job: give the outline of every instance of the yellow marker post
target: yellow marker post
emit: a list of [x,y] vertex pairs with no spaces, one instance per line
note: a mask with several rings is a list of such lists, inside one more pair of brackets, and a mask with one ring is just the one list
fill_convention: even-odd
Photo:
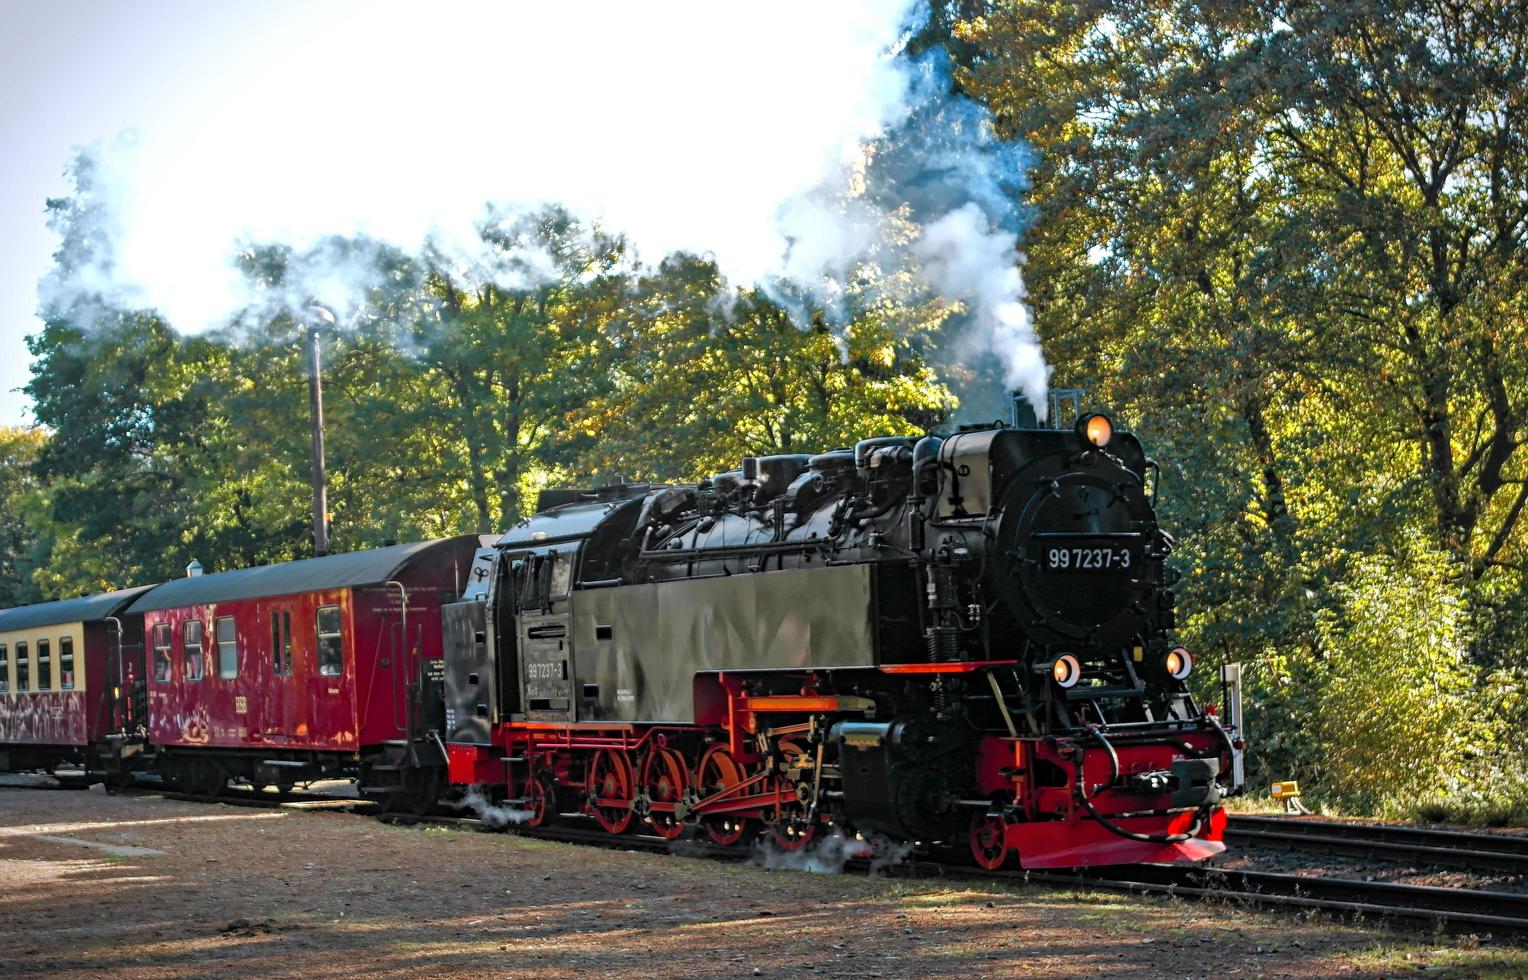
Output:
[[1270,791],[1272,798],[1283,803],[1286,812],[1309,813],[1301,801],[1301,793],[1298,781],[1290,780],[1288,781],[1279,781],[1272,783]]

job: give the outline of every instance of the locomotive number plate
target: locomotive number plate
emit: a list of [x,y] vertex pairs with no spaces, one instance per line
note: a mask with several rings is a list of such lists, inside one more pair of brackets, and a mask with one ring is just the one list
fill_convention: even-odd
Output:
[[1047,571],[1117,571],[1129,570],[1135,560],[1129,547],[1091,547],[1055,546],[1044,548],[1042,567]]

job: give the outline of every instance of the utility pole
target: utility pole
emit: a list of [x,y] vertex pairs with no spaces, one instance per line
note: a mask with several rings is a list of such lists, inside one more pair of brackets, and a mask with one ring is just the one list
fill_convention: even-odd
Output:
[[315,552],[318,557],[329,554],[327,494],[325,464],[319,335],[319,321],[334,325],[335,317],[329,310],[321,306],[312,306],[307,309],[313,316],[307,329],[311,434],[311,464],[313,491],[313,509]]

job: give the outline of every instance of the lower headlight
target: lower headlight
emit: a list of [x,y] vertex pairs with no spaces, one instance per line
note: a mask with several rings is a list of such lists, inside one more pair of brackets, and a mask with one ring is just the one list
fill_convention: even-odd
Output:
[[1188,650],[1179,646],[1170,651],[1164,659],[1163,665],[1168,675],[1177,680],[1185,680],[1193,670],[1193,659]]

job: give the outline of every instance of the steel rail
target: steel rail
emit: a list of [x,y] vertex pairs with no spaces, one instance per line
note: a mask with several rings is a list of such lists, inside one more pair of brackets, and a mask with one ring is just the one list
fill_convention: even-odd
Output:
[[1292,850],[1350,856],[1514,874],[1528,872],[1528,836],[1519,836],[1413,827],[1275,817],[1234,815],[1228,820],[1226,842]]

